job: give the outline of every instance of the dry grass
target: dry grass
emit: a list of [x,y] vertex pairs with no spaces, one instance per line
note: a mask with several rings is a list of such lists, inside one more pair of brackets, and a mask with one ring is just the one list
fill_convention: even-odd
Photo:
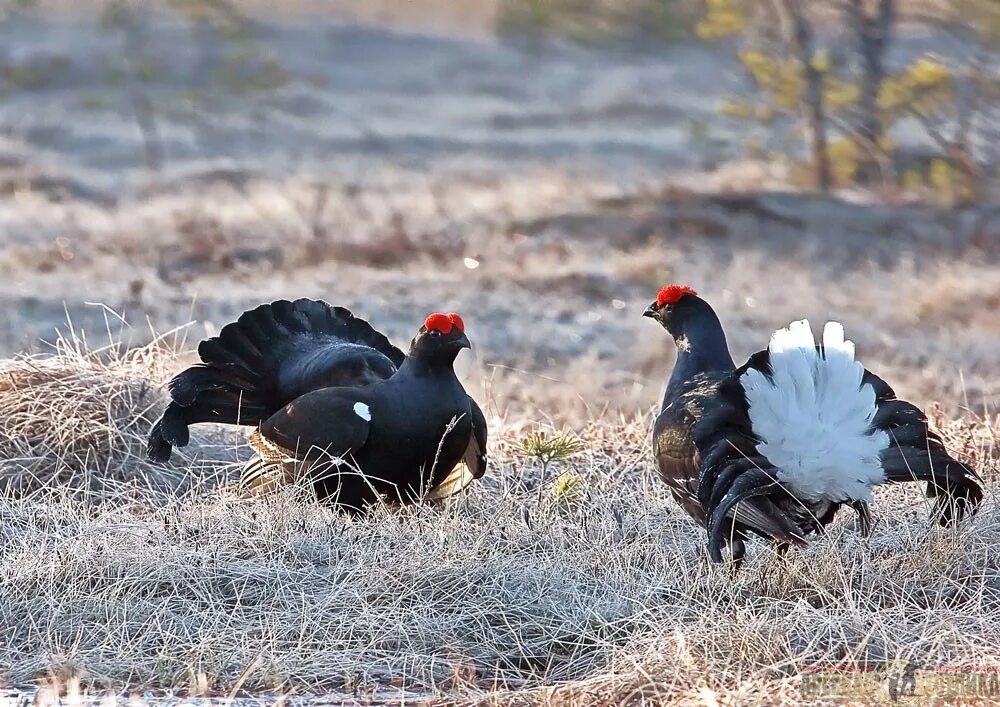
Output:
[[[485,481],[446,505],[346,520],[293,490],[266,500],[240,500],[231,485],[246,436],[207,428],[166,468],[142,461],[143,435],[162,404],[162,381],[181,366],[162,345],[91,352],[71,335],[53,355],[0,362],[0,687],[50,680],[58,689],[157,688],[193,694],[320,692],[364,700],[413,696],[482,704],[796,703],[802,669],[825,662],[1000,664],[1000,523],[996,505],[1000,324],[1000,248],[991,213],[861,203],[758,191],[789,188],[779,165],[730,162],[713,174],[669,172],[673,157],[624,175],[611,167],[622,154],[580,139],[584,131],[618,140],[620,123],[678,128],[703,106],[630,118],[630,106],[645,106],[649,77],[634,58],[568,73],[562,53],[530,72],[568,77],[508,93],[506,72],[527,70],[483,44],[476,81],[456,81],[450,101],[473,112],[430,111],[430,142],[450,137],[454,118],[476,130],[425,164],[420,140],[384,127],[328,156],[331,168],[297,160],[326,139],[332,105],[365,123],[384,108],[333,90],[316,123],[300,122],[298,108],[278,109],[275,142],[288,148],[206,163],[207,154],[171,155],[171,171],[147,183],[117,178],[126,142],[110,151],[87,130],[56,133],[56,143],[93,145],[93,153],[34,142],[34,119],[17,122],[3,149],[25,157],[25,176],[10,166],[15,187],[0,203],[1,350],[31,348],[63,319],[63,301],[92,341],[104,340],[102,312],[81,303],[99,300],[162,329],[196,318],[191,338],[213,333],[247,307],[279,297],[320,297],[356,310],[402,345],[430,311],[462,311],[476,348],[458,366],[490,420],[492,469]],[[759,542],[738,576],[705,562],[703,533],[680,512],[652,471],[647,433],[674,347],[640,312],[666,280],[695,285],[719,310],[737,361],[765,345],[769,331],[803,316],[843,320],[865,363],[916,403],[941,402],[931,413],[954,449],[986,470],[991,494],[979,517],[955,532],[927,526],[927,505],[914,489],[881,492],[874,538],[861,540],[845,518],[808,548],[781,559]],[[281,12],[335,12],[364,21],[494,30],[497,2],[299,1],[281,6]],[[426,44],[378,39],[366,53],[400,57],[377,82],[359,81],[357,94],[384,95],[419,128],[428,94],[399,68],[428,54]],[[81,96],[60,89],[7,112],[42,116],[62,128],[84,120],[72,102]],[[524,129],[567,159],[522,161],[502,146],[535,145]],[[566,429],[583,447],[552,458],[541,448]],[[464,43],[444,43],[430,53],[458,66],[469,62]],[[113,199],[86,196],[91,178],[125,186]],[[220,138],[258,141],[220,116]],[[585,98],[553,113],[549,102],[565,95]],[[679,97],[664,65],[660,94]],[[94,175],[52,171],[93,162]]]
[[561,422],[586,421],[607,404],[631,412],[648,408],[660,393],[673,348],[640,312],[665,281],[688,282],[710,299],[723,320],[737,360],[764,346],[769,332],[799,317],[843,321],[866,364],[917,404],[962,404],[978,413],[995,405],[1000,377],[1000,323],[991,306],[1000,294],[995,237],[977,246],[975,220],[960,211],[870,206],[793,195],[744,198],[670,190],[653,181],[636,197],[611,180],[537,168],[479,177],[388,169],[357,180],[256,179],[240,190],[220,181],[165,189],[108,209],[77,201],[55,209],[42,195],[28,195],[0,210],[28,236],[0,245],[0,275],[41,293],[40,315],[10,326],[23,338],[13,342],[0,326],[0,348],[19,349],[29,337],[43,336],[63,317],[61,299],[69,303],[75,319],[99,334],[103,323],[82,301],[99,300],[164,329],[196,317],[212,332],[252,305],[281,297],[315,296],[351,308],[403,344],[430,310],[461,311],[470,325],[476,363],[463,371],[473,382],[485,378],[498,383],[497,412],[519,418],[558,415]]
[[[421,506],[351,521],[293,491],[264,500],[240,500],[227,481],[225,462],[193,464],[182,457],[168,472],[146,466],[136,455],[165,361],[156,348],[113,357],[69,349],[54,357],[6,362],[0,408],[6,439],[25,439],[2,473],[9,479],[19,465],[38,483],[9,485],[0,504],[0,619],[5,636],[0,655],[3,682],[21,686],[50,674],[80,680],[86,689],[157,688],[186,693],[228,694],[236,684],[253,693],[320,692],[394,699],[401,691],[468,702],[507,704],[579,704],[684,702],[797,703],[800,671],[809,665],[898,661],[1000,666],[1000,530],[995,497],[996,421],[968,419],[942,422],[948,439],[987,468],[991,496],[976,519],[955,532],[928,526],[926,504],[914,490],[888,489],[878,496],[876,532],[867,542],[855,534],[846,518],[810,547],[782,559],[758,542],[743,573],[708,565],[703,553],[704,534],[682,515],[653,474],[647,440],[649,417],[597,417],[576,432],[583,445],[553,462],[540,495],[541,462],[525,455],[526,424],[493,419],[491,472],[472,492],[441,507]],[[187,482],[170,489],[163,479],[179,473]]]
[[[55,491],[84,498],[142,486],[161,493],[175,493],[190,487],[191,475],[184,469],[160,469],[146,464],[142,457],[148,425],[162,410],[162,385],[168,376],[164,364],[172,361],[160,339],[145,347],[127,350],[111,347],[89,352],[85,342],[72,335],[56,340],[54,355],[20,356],[0,363],[0,495],[10,498]],[[219,434],[198,434],[199,443],[210,446],[221,439]],[[181,456],[188,464],[199,464],[197,449]]]

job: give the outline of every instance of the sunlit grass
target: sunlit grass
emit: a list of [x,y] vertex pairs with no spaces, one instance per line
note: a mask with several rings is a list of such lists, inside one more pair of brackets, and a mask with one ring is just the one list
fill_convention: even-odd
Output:
[[[148,415],[160,402],[157,384],[168,365],[157,347],[118,357],[89,355],[70,347],[56,357],[6,362],[7,386],[0,397],[0,415],[26,442],[2,464],[4,479],[31,477],[36,483],[9,484],[0,505],[0,624],[6,627],[0,659],[7,685],[77,680],[81,690],[163,689],[185,694],[325,692],[363,696],[385,690],[508,704],[692,701],[795,703],[802,668],[818,664],[852,665],[903,660],[925,663],[1000,665],[1000,523],[996,512],[994,431],[987,420],[946,420],[947,433],[985,466],[991,493],[979,516],[956,531],[929,525],[926,503],[916,490],[892,489],[879,493],[873,538],[864,541],[845,518],[807,548],[780,559],[762,542],[753,543],[746,568],[738,574],[705,561],[705,534],[678,510],[651,468],[646,419],[592,419],[563,446],[552,432],[530,444],[514,420],[502,419],[493,439],[490,473],[467,493],[438,506],[422,505],[350,520],[292,490],[266,499],[242,500],[227,478],[233,446],[208,447],[208,459],[194,463],[184,454],[167,470],[147,465],[140,456]],[[544,461],[524,447],[544,448],[555,479],[550,502],[536,502]],[[65,403],[77,396],[76,414]]]

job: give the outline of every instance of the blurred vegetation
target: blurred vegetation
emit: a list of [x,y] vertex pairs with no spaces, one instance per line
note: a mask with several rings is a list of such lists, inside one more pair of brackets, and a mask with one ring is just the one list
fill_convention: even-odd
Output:
[[[98,56],[104,85],[123,94],[143,137],[145,166],[151,170],[160,170],[166,158],[159,135],[159,115],[169,109],[176,116],[180,107],[188,106],[193,115],[200,104],[227,96],[245,96],[273,91],[285,85],[290,77],[280,61],[259,40],[254,24],[242,11],[237,0],[103,0],[94,19],[101,32],[114,37],[116,47]],[[199,89],[175,89],[171,57],[157,52],[156,43],[151,40],[159,23],[165,21],[179,23],[200,36],[205,45],[211,47],[211,61]],[[51,55],[0,64],[0,94],[16,91],[43,90],[57,83],[72,65],[73,56]],[[0,0],[0,22],[14,21],[40,11],[36,0]],[[102,95],[85,98],[85,107],[93,112],[117,107]]]
[[526,37],[535,41],[552,36],[587,44],[606,44],[624,40],[673,41],[690,36],[693,3],[681,0],[503,0],[500,6],[497,23],[498,32],[505,37]]
[[[916,195],[948,204],[980,200],[1000,191],[1000,0],[695,0],[500,0],[496,27],[500,35],[540,42],[549,37],[593,45],[672,41],[697,38],[733,52],[753,88],[752,95],[735,97],[719,106],[723,116],[755,124],[805,144],[808,160],[796,144],[765,145],[754,135],[744,141],[748,156],[787,163],[792,181],[808,183],[824,191],[837,187],[860,185],[893,194]],[[281,89],[291,78],[287,69],[260,39],[259,30],[236,0],[98,0],[97,27],[117,41],[99,57],[105,87],[114,90],[81,99],[90,111],[130,110],[143,137],[145,165],[157,171],[167,159],[159,138],[159,117],[169,110],[173,120],[186,110],[193,122],[206,105],[229,96],[250,97]],[[51,88],[63,80],[76,57],[60,55],[55,49],[29,57],[0,60],[0,95]],[[170,59],[152,40],[157,24],[166,19],[189,29],[206,48],[207,65],[198,87],[179,88]],[[916,23],[961,43],[962,51],[947,57],[927,52],[891,68],[885,58],[904,23]],[[0,0],[0,23],[39,12],[36,0]],[[703,152],[712,141],[708,123],[693,121],[689,128],[693,150]],[[893,139],[902,130],[923,132],[927,150],[901,149]]]
[[[795,148],[784,151],[765,150],[756,139],[747,139],[748,153],[788,162],[795,183],[808,183],[823,191],[854,184],[928,198],[947,204],[977,201],[1000,189],[996,167],[1000,154],[985,154],[981,145],[1000,145],[1000,50],[1000,0],[936,0],[927,3],[898,0],[529,0],[503,0],[497,27],[502,35],[540,40],[551,36],[591,45],[643,40],[670,41],[694,37],[733,49],[754,90],[753,97],[737,97],[720,105],[722,115],[768,127],[775,134],[797,136],[804,142],[810,159],[802,163]],[[904,21],[928,27],[941,36],[958,39],[968,50],[961,59],[928,53],[911,59],[907,65],[889,68],[886,56]],[[902,127],[922,132],[929,147],[921,152],[898,147],[891,136]]]
[[[804,127],[811,157],[812,182],[821,189],[858,183],[900,186],[909,191],[931,191],[949,203],[979,200],[996,183],[990,167],[997,157],[976,152],[976,144],[995,143],[1000,135],[993,127],[1000,109],[1000,58],[994,53],[1000,45],[1000,3],[995,0],[945,0],[929,11],[903,13],[897,0],[847,0],[843,3],[805,2],[798,0],[706,0],[695,34],[707,41],[736,40],[739,59],[755,89],[754,98],[728,101],[720,108],[725,115],[776,127],[786,124]],[[963,60],[930,54],[920,55],[898,69],[889,69],[884,57],[903,19],[914,20],[966,41],[971,49]],[[935,152],[916,158],[897,148],[890,136],[903,122],[920,127]]]

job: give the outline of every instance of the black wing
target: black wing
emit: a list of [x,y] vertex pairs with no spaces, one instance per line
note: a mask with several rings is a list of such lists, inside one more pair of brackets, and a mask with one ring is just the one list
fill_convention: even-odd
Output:
[[281,409],[260,425],[260,436],[284,450],[293,451],[297,458],[304,458],[311,453],[342,457],[358,453],[367,441],[370,430],[370,418],[369,397],[366,391],[348,388],[324,388],[301,396]]
[[659,474],[670,488],[673,496],[686,512],[699,522],[704,522],[704,511],[695,493],[698,485],[699,463],[699,453],[692,436],[694,425],[703,416],[705,405],[712,405],[720,378],[717,374],[713,376],[702,375],[697,377],[664,407],[654,423],[653,436],[653,448]]
[[261,495],[299,479],[308,479],[323,497],[336,493],[339,504],[349,508],[361,509],[374,494],[354,467],[354,458],[366,446],[370,432],[370,413],[368,391],[349,388],[326,388],[305,394],[269,417],[251,437],[250,444],[257,454],[256,458],[245,466],[241,475],[240,485],[253,495]]
[[147,454],[152,461],[167,461],[173,447],[188,444],[190,423],[208,422],[257,426],[291,401],[308,392],[330,386],[361,386],[391,376],[404,360],[405,355],[367,322],[346,309],[315,300],[301,299],[294,302],[282,300],[260,306],[241,315],[237,321],[224,327],[218,336],[202,341],[198,350],[202,363],[191,367],[174,377],[169,385],[171,403],[150,432]]
[[487,467],[487,453],[488,433],[487,424],[484,414],[475,401],[470,395],[469,400],[473,426],[473,433],[469,445],[463,458],[463,462],[468,466],[474,479],[480,478],[485,474]]

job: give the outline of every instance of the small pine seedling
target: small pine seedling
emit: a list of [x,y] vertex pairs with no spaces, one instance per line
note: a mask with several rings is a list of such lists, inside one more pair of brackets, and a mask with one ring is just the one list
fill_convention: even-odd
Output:
[[583,442],[571,434],[564,432],[555,433],[550,435],[540,430],[535,430],[527,434],[520,444],[520,451],[525,455],[539,460],[542,465],[542,473],[538,488],[538,501],[541,502],[541,497],[547,475],[549,465],[553,462],[563,461],[570,458],[584,447]]
[[552,492],[552,496],[555,501],[565,508],[570,508],[577,505],[583,499],[583,480],[580,475],[572,473],[562,473],[556,480],[553,485]]

